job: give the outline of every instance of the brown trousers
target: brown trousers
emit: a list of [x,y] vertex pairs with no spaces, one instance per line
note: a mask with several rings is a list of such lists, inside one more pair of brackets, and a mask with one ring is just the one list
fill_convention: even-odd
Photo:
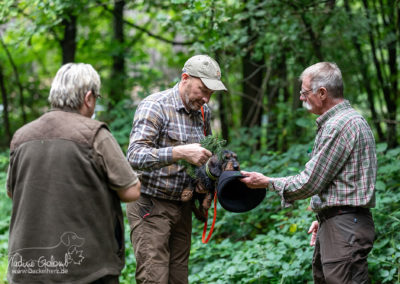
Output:
[[350,214],[337,215],[322,222],[318,231],[314,254],[312,268],[313,266],[313,273],[314,283],[339,283],[343,284],[352,283],[369,283],[367,257],[372,248],[375,237],[375,231],[373,219],[371,214],[357,213],[348,213]]
[[131,230],[131,239],[133,246],[137,264],[136,273],[136,279],[137,283],[188,284],[188,265],[191,241],[192,215],[189,202],[172,201],[159,199],[142,194],[138,201],[127,204],[127,214]]

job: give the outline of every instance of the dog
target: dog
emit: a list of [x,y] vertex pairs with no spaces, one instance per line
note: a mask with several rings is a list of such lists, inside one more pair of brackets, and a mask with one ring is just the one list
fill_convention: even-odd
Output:
[[205,165],[196,168],[195,171],[196,178],[191,180],[188,188],[184,189],[181,196],[181,201],[187,201],[191,200],[191,205],[193,213],[198,220],[205,222],[207,218],[207,212],[211,205],[219,178],[223,171],[239,171],[240,169],[239,163],[237,159],[237,154],[229,150],[224,149],[221,154],[221,159],[215,154],[211,157]]

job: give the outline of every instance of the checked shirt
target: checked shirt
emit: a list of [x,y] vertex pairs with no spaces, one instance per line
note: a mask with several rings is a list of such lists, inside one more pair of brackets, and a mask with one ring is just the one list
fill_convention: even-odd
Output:
[[[171,200],[180,200],[181,191],[189,184],[189,177],[186,173],[183,166],[173,163],[172,151],[172,147],[184,144],[199,143],[204,136],[204,124],[201,111],[187,111],[178,92],[178,83],[173,88],[153,94],[144,99],[139,105],[135,113],[132,130],[130,136],[130,142],[127,153],[127,158],[133,168],[137,169],[141,177],[141,192],[156,197]],[[205,128],[207,135],[211,134],[210,121],[210,111],[207,105],[203,105],[206,124]]]
[[346,100],[332,108],[319,117],[316,121],[318,127],[311,158],[301,173],[297,175],[283,178],[271,178],[268,187],[278,192],[282,199],[282,205],[286,207],[296,200],[311,197],[311,208],[317,212],[326,207],[349,205],[347,206],[375,207],[375,185],[377,166],[375,141],[371,130],[365,119],[350,106],[349,102]]

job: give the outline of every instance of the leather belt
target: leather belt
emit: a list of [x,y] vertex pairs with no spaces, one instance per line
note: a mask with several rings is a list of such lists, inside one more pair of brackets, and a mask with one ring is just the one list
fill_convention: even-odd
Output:
[[344,206],[335,206],[337,207],[332,207],[324,209],[317,213],[316,217],[320,224],[321,223],[335,216],[340,215],[353,213],[370,214],[370,212],[369,208],[362,207]]

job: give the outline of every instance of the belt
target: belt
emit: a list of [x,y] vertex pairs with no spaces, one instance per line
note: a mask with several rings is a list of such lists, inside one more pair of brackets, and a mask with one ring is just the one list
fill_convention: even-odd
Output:
[[370,214],[370,212],[369,208],[362,207],[344,206],[335,206],[337,207],[332,207],[324,209],[317,213],[316,217],[320,224],[321,223],[335,216],[340,215],[353,213]]

